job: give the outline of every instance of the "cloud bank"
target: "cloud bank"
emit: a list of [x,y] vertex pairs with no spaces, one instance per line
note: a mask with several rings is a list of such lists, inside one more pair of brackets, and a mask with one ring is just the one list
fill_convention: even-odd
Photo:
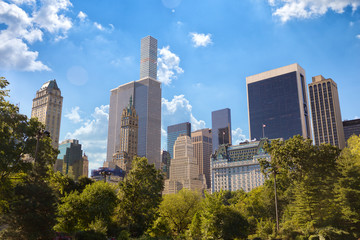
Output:
[[185,71],[179,66],[180,64],[180,57],[170,51],[170,47],[166,46],[158,50],[159,54],[158,61],[158,70],[157,72],[158,80],[166,85],[169,85],[173,82],[171,81],[177,78],[179,74],[183,73]]
[[107,138],[108,130],[109,105],[101,105],[100,107],[96,107],[94,111],[88,119],[82,120],[80,116],[77,116],[79,111],[79,107],[75,107],[70,114],[64,115],[68,118],[74,121],[81,119],[82,125],[73,132],[68,132],[65,137],[67,139],[78,139],[82,147],[83,151],[88,155],[89,161],[89,170],[97,168],[103,165],[103,163],[106,159]]
[[356,11],[360,5],[360,0],[268,0],[268,2],[274,9],[273,15],[279,17],[282,22],[286,22],[292,19],[305,19],[323,15],[328,11],[331,10],[337,13],[343,13],[346,7],[351,7],[353,11]]
[[[0,23],[4,24],[8,27],[0,31],[0,68],[5,69],[12,69],[24,71],[35,71],[50,70],[50,68],[38,60],[38,52],[30,50],[28,46],[38,41],[42,42],[44,33],[49,33],[54,36],[55,41],[66,37],[67,32],[72,26],[72,20],[63,14],[72,6],[70,0],[43,0],[39,1],[33,0],[13,0],[9,3],[0,0]],[[32,8],[32,12],[28,11]]]

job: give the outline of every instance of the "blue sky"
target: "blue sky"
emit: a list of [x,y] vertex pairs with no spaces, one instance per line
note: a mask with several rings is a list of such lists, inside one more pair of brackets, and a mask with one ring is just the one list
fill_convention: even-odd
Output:
[[[311,77],[320,74],[337,82],[343,119],[353,119],[360,116],[360,111],[357,105],[360,88],[360,0],[161,0],[84,0],[0,0],[0,74],[10,81],[11,102],[20,104],[20,112],[30,116],[32,100],[43,83],[51,79],[56,79],[64,97],[60,140],[67,138],[78,138],[83,145],[83,149],[89,156],[90,168],[101,166],[106,154],[107,125],[110,90],[122,84],[139,79],[140,39],[148,35],[158,38],[158,67],[159,79],[162,83],[162,125],[164,130],[169,125],[190,120],[194,129],[211,127],[211,111],[229,107],[232,113],[233,142],[238,142],[249,137],[245,77],[297,62],[306,70],[307,83],[311,83]],[[163,134],[164,149],[167,135]]]

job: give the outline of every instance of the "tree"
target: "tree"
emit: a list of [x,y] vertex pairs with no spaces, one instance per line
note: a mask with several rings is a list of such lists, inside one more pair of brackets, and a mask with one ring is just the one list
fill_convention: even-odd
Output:
[[[39,134],[44,131],[44,125],[39,122],[35,119],[28,120],[26,116],[19,113],[18,107],[5,100],[8,95],[8,90],[3,90],[10,83],[5,79],[0,77],[0,224],[7,224],[0,234],[7,239],[49,239],[52,233],[52,228],[55,216],[55,208],[56,198],[53,194],[51,189],[48,185],[49,176],[48,171],[52,166],[57,155],[57,151],[51,147],[51,139],[48,137],[38,138]],[[24,161],[24,156],[28,155],[34,159],[35,157],[35,149],[37,149],[37,157],[35,163]]]
[[346,230],[351,233],[355,239],[360,238],[360,170],[360,137],[353,135],[348,141],[348,146],[341,152],[341,156],[338,160],[338,168],[340,172],[339,180],[336,187],[336,191],[338,195],[338,199],[337,200],[341,208],[342,215],[345,222]]
[[70,233],[72,234],[78,231],[88,231],[101,229],[100,232],[107,232],[107,227],[111,224],[111,220],[117,201],[115,190],[110,184],[100,181],[86,186],[82,193],[74,191],[62,198],[62,202],[58,208],[58,214],[57,223],[55,227],[55,231]]
[[[206,192],[205,193],[205,197],[202,202],[202,207],[193,219],[193,221],[191,224],[190,229],[187,235],[196,239],[225,239],[246,238],[248,234],[248,223],[246,219],[232,206],[224,206],[225,192],[216,193],[212,195]],[[198,226],[200,226],[200,232]]]
[[159,210],[159,217],[157,222],[156,220],[156,224],[163,222],[170,228],[172,236],[183,236],[194,216],[200,206],[201,196],[199,192],[193,191],[187,189],[183,189],[175,194],[169,194],[164,196],[163,200],[160,205]]
[[118,191],[119,204],[116,211],[116,221],[122,226],[126,227],[133,237],[139,237],[152,225],[157,216],[157,211],[162,198],[161,193],[163,189],[163,176],[160,170],[157,170],[153,164],[148,164],[147,159],[143,158],[135,157],[132,163],[132,168],[123,181],[119,183],[119,193]]
[[32,239],[44,240],[51,239],[54,233],[52,227],[55,223],[56,199],[50,187],[45,183],[22,182],[24,183],[18,183],[14,188],[14,195],[9,204],[9,209],[6,213],[2,215],[2,222],[8,226],[1,232],[0,237],[2,239],[15,239],[34,240]]
[[[282,193],[288,201],[281,205],[281,213],[286,213],[283,217],[299,227],[304,234],[314,232],[319,229],[336,223],[339,215],[334,201],[335,197],[334,187],[338,176],[337,165],[336,160],[340,153],[339,149],[328,144],[323,144],[319,146],[312,145],[312,141],[308,139],[304,139],[300,136],[296,136],[286,141],[273,140],[270,144],[265,144],[265,150],[271,154],[271,161],[261,161],[264,172],[274,173],[283,180],[283,189]],[[270,180],[274,182],[274,174],[272,174]]]

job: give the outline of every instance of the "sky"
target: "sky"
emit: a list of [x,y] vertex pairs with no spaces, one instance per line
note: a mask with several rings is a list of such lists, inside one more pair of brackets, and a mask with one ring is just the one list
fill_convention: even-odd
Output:
[[306,72],[307,83],[311,82],[312,77],[320,74],[327,78],[331,78],[337,83],[343,120],[359,118],[358,97],[360,89],[360,0],[147,0],[5,0],[0,0],[0,76],[4,76],[10,83],[10,102],[20,105],[20,112],[30,117],[33,98],[43,83],[55,78],[64,98],[59,141],[70,138],[78,139],[89,158],[89,169],[101,167],[106,157],[110,90],[128,82],[138,80],[140,69],[140,38],[150,35],[158,39],[158,80],[162,82],[162,148],[166,149],[166,126],[187,121],[191,122],[193,130],[211,127],[211,111],[227,108],[231,108],[233,144],[249,138],[246,87],[246,77],[297,62]]

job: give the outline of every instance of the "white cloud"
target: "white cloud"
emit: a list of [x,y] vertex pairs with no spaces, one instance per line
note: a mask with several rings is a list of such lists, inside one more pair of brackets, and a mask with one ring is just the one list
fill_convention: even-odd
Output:
[[83,13],[85,12],[80,11],[77,16],[80,20],[81,21],[85,21],[86,17],[87,19],[87,14]]
[[168,126],[170,125],[188,121],[191,122],[192,126],[192,130],[197,130],[205,127],[205,121],[201,120],[197,120],[192,113],[192,107],[190,103],[185,97],[184,95],[177,95],[179,96],[174,96],[174,98],[170,101],[164,98],[162,98],[162,109],[163,115],[166,117],[162,118],[166,121],[164,125],[164,126]]
[[196,33],[194,32],[189,34],[192,38],[192,41],[194,45],[194,47],[205,47],[212,43],[211,36],[211,34]]
[[[38,52],[29,50],[29,45],[37,41],[42,41],[44,32],[50,33],[54,35],[54,39],[58,39],[65,38],[67,32],[72,26],[71,20],[64,15],[58,12],[65,11],[71,6],[70,0],[43,0],[39,1],[33,0],[14,0],[10,3],[0,1],[0,23],[4,24],[8,27],[0,32],[0,57],[0,68],[5,69],[13,69],[25,71],[32,71],[51,70],[48,66],[37,60],[38,56]],[[31,14],[29,9],[32,9]]]
[[356,35],[356,38],[359,39],[360,39],[360,34]]
[[360,5],[360,0],[268,0],[269,5],[275,8],[273,15],[278,16],[282,22],[286,22],[294,18],[304,19],[318,16],[323,15],[329,10],[331,10],[337,13],[343,13],[345,8],[350,6],[354,12]]
[[248,140],[244,134],[243,135],[243,130],[241,128],[237,128],[234,130],[232,130],[232,135],[233,145],[236,145],[246,140]]
[[90,117],[90,118],[83,122],[82,126],[73,132],[67,132],[65,139],[78,139],[82,146],[83,151],[89,156],[89,164],[92,168],[96,168],[101,167],[106,158],[107,137],[108,125],[108,117],[109,105],[104,105],[95,108],[94,113]]
[[34,19],[34,23],[51,33],[61,33],[65,34],[72,26],[72,22],[69,18],[62,14],[58,13],[63,10],[68,10],[72,5],[69,0],[41,0],[41,6],[33,15]]
[[100,24],[96,22],[94,22],[94,26],[98,29],[102,31],[103,29],[104,31],[104,27]]
[[158,75],[158,80],[166,85],[170,85],[172,81],[173,80],[177,78],[177,75],[182,73],[185,71],[179,66],[180,62],[180,58],[169,50],[169,46],[167,46],[160,49],[159,48],[158,66],[157,77]]
[[65,117],[74,122],[74,123],[78,123],[83,121],[80,116],[79,112],[80,108],[77,106],[72,108],[70,113],[65,114]]
[[163,137],[167,137],[167,132],[162,126],[161,128],[161,134]]
[[162,149],[166,148],[166,140],[167,134],[165,129],[169,126],[172,125],[184,122],[191,122],[192,131],[205,128],[206,124],[204,120],[199,120],[193,115],[192,110],[192,106],[189,101],[185,97],[184,95],[179,95],[173,97],[170,101],[162,97]]

